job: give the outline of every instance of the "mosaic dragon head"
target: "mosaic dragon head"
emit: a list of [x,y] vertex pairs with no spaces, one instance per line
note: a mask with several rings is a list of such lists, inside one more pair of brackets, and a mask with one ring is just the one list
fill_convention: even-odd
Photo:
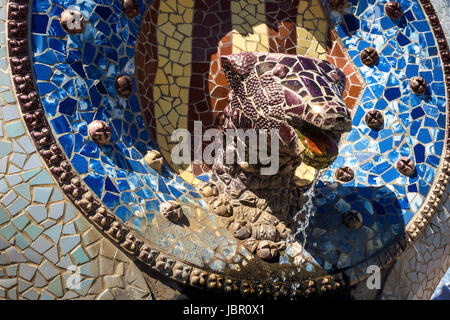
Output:
[[285,145],[291,144],[293,140],[298,139],[302,142],[300,146],[298,156],[309,165],[319,168],[324,168],[334,161],[338,153],[337,144],[341,134],[351,129],[351,115],[342,98],[342,94],[345,87],[346,78],[343,72],[325,60],[319,60],[307,57],[274,53],[259,53],[246,52],[222,57],[222,65],[231,87],[230,102],[224,111],[228,128],[279,129],[282,140]]
[[235,237],[243,241],[243,245],[263,259],[273,260],[285,246],[288,235],[292,233],[292,219],[304,204],[303,189],[296,185],[294,180],[296,168],[303,162],[317,169],[325,168],[334,161],[338,153],[337,144],[341,134],[351,129],[351,115],[343,101],[342,96],[346,80],[345,74],[339,69],[327,62],[306,57],[286,54],[245,52],[221,57],[222,65],[231,87],[229,102],[224,111],[226,129],[279,129],[280,150],[279,171],[274,175],[263,176],[258,170],[259,164],[251,165],[245,162],[235,165],[225,164],[218,162],[213,165],[210,183],[203,186],[203,194],[209,195],[208,200],[211,210],[224,218],[224,222]]

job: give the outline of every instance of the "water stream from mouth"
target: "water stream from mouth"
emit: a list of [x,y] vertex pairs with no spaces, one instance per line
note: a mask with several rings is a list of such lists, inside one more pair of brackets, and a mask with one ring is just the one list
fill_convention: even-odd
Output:
[[[307,235],[306,231],[309,225],[310,219],[315,213],[314,199],[315,193],[315,188],[317,184],[326,170],[322,169],[316,172],[315,177],[311,186],[303,195],[307,199],[302,207],[293,217],[293,221],[298,224],[298,226],[294,233],[288,235],[286,240],[287,244],[287,250],[296,240],[298,235],[301,234],[302,240],[301,248],[298,256],[300,259],[300,266],[304,261],[303,255],[306,245],[307,239]],[[300,218],[304,215],[304,219],[302,222]]]

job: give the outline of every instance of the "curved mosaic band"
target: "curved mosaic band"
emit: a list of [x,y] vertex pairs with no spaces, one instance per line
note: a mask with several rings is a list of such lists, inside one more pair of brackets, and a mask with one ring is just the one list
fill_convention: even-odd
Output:
[[447,104],[447,115],[446,132],[445,149],[443,153],[440,165],[440,171],[438,175],[435,179],[434,184],[426,200],[420,209],[408,224],[406,228],[409,238],[409,242],[416,240],[421,231],[423,231],[428,224],[435,213],[442,199],[441,198],[448,183],[450,172],[450,99],[450,56],[449,47],[442,28],[433,6],[429,0],[421,0],[421,3],[427,15],[438,44],[440,54],[443,65],[445,76]]
[[[89,220],[112,241],[121,247],[132,260],[140,261],[149,267],[177,281],[195,286],[234,293],[241,293],[246,296],[310,296],[354,284],[366,277],[365,268],[371,264],[385,265],[398,257],[408,243],[412,243],[426,226],[438,207],[450,173],[450,142],[447,131],[446,146],[441,162],[439,175],[435,179],[433,186],[423,206],[406,227],[407,237],[399,239],[384,249],[384,254],[374,257],[355,267],[356,276],[349,279],[347,271],[337,275],[303,281],[295,289],[286,282],[263,283],[258,281],[236,279],[198,269],[154,249],[115,217],[89,190],[77,176],[52,134],[51,128],[44,115],[42,105],[39,99],[28,57],[27,12],[28,5],[24,1],[8,3],[8,18],[9,54],[17,98],[21,106],[26,125],[38,149],[54,177],[66,195]],[[447,95],[447,105],[450,92],[450,57],[447,44],[438,20],[429,1],[425,0],[422,4],[429,19],[438,43],[446,75]],[[447,130],[449,127],[450,119],[447,111]]]

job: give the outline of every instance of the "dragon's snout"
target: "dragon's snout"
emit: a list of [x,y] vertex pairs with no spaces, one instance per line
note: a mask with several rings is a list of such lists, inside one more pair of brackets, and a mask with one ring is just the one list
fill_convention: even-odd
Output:
[[336,133],[343,133],[351,130],[352,120],[350,111],[339,96],[330,101],[321,97],[307,101],[292,91],[287,89],[284,90],[286,105],[287,103],[286,114],[286,119],[291,126],[296,127],[301,123],[305,122],[324,130]]
[[322,97],[313,99],[301,99],[301,97],[290,90],[285,89],[285,96],[288,107],[286,110],[286,118],[287,122],[294,130],[298,138],[304,146],[304,150],[301,155],[303,161],[307,164],[317,168],[324,168],[334,161],[338,153],[338,142],[342,134],[351,130],[352,124],[352,120],[350,112],[346,107],[341,99],[335,99],[328,101]]

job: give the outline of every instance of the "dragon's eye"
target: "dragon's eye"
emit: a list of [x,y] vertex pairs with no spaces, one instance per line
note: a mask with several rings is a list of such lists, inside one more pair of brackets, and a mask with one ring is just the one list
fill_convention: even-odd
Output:
[[288,68],[283,64],[279,64],[275,66],[273,70],[273,75],[277,77],[282,79],[285,78],[288,72]]
[[258,75],[262,75],[267,72],[270,71],[272,71],[276,64],[276,63],[272,61],[267,61],[269,62],[265,62],[257,64],[256,69]]
[[338,73],[336,73],[338,72],[334,70],[329,73],[329,74],[332,79],[336,82],[338,82],[340,79],[340,77]]

